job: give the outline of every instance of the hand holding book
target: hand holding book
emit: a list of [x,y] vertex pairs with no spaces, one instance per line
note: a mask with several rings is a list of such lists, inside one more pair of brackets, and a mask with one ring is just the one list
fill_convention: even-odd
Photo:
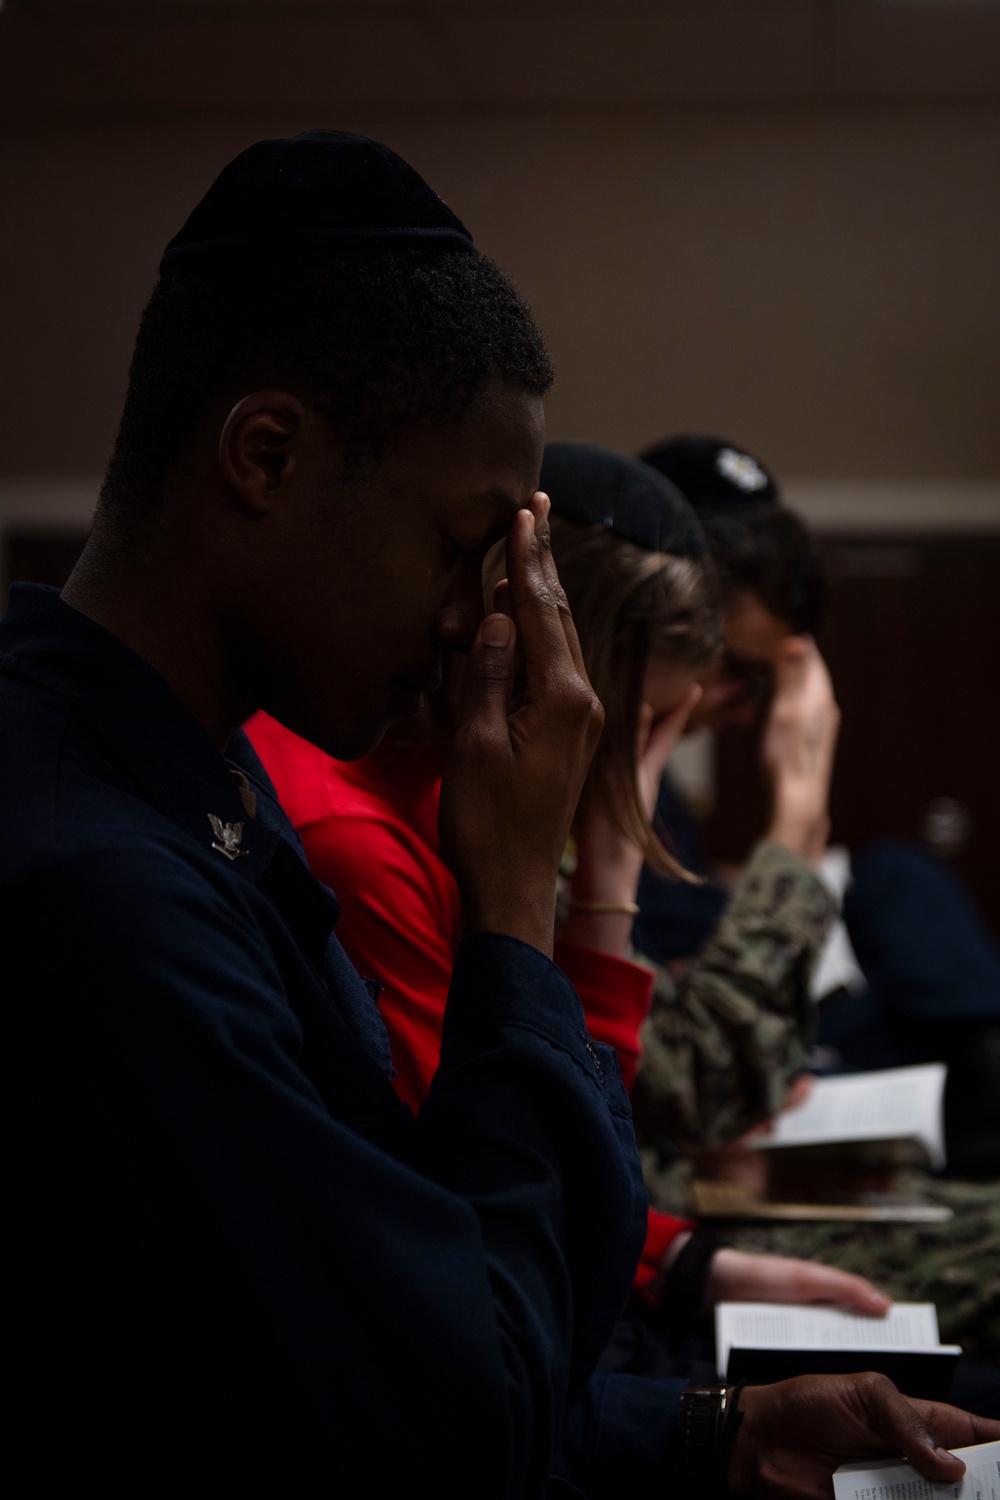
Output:
[[741,1397],[742,1423],[737,1432],[728,1471],[729,1492],[735,1497],[768,1495],[769,1500],[828,1500],[832,1473],[841,1460],[856,1460],[859,1455],[904,1455],[917,1472],[936,1485],[957,1484],[965,1472],[964,1463],[947,1449],[1000,1440],[1000,1422],[966,1413],[950,1406],[907,1398],[883,1375],[871,1373],[846,1376],[805,1376],[771,1385],[745,1387]]

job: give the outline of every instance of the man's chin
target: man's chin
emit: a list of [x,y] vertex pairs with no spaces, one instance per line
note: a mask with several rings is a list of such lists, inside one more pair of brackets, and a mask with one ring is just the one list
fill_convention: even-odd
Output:
[[421,694],[419,703],[407,706],[403,711],[395,704],[380,716],[352,726],[339,726],[321,731],[322,739],[314,738],[313,742],[338,761],[354,761],[369,755],[380,745],[388,732],[398,726],[402,737],[409,739],[412,727],[412,736],[418,743],[427,737],[427,729],[423,722],[426,698]]
[[280,711],[269,707],[266,711],[286,728],[336,760],[351,761],[363,758],[374,750],[394,721],[394,717],[386,714],[377,719],[373,718],[349,724],[339,723],[332,724],[310,715]]
[[[421,725],[427,706],[427,694],[392,684],[391,690],[379,706],[370,704],[367,712],[362,710],[352,717],[345,716],[336,720],[302,710],[304,705],[286,706],[286,712],[273,708],[267,709],[271,716],[333,758],[342,761],[353,761],[363,758],[376,749],[388,731],[397,723],[403,727]],[[422,728],[418,738],[426,735],[426,730]]]
[[324,734],[322,742],[314,741],[333,758],[342,761],[353,761],[363,758],[375,750],[395,720],[386,716],[376,724],[370,724],[349,730],[339,730],[334,733]]

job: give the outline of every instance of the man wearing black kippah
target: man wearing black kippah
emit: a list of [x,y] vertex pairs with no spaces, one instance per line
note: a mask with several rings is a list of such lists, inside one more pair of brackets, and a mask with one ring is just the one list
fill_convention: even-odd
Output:
[[[185,1490],[338,1496],[532,1497],[574,1484],[591,1496],[663,1491],[677,1460],[689,1487],[720,1488],[724,1451],[739,1494],[784,1471],[776,1492],[821,1493],[837,1453],[902,1448],[932,1478],[957,1477],[918,1410],[879,1381],[796,1382],[743,1395],[744,1425],[721,1427],[727,1392],[690,1396],[675,1461],[675,1384],[589,1378],[631,1281],[645,1214],[631,1128],[613,1057],[586,1037],[578,999],[550,959],[557,864],[601,720],[548,551],[547,503],[536,491],[549,363],[528,312],[456,218],[398,156],[361,136],[318,132],[252,147],[227,168],[168,248],[138,335],[122,421],[87,549],[64,594],[19,588],[0,628],[0,885],[18,1163],[13,1209],[14,1468],[39,1487],[98,1483],[109,1496]],[[442,800],[442,836],[461,888],[466,936],[456,962],[439,1072],[417,1122],[395,1099],[379,1013],[332,935],[338,904],[313,878],[239,725],[260,707],[336,756],[358,757],[438,683],[445,650],[470,652],[464,708]],[[480,566],[488,547],[506,533],[509,581],[483,621]],[[994,1427],[943,1408],[933,1415],[942,1442],[970,1442]]]

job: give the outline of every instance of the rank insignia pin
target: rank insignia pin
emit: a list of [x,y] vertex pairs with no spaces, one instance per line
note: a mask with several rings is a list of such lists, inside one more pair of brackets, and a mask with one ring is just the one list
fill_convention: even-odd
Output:
[[232,861],[246,854],[250,851],[240,848],[244,826],[243,822],[223,823],[216,815],[208,814],[208,819],[215,837],[211,847]]

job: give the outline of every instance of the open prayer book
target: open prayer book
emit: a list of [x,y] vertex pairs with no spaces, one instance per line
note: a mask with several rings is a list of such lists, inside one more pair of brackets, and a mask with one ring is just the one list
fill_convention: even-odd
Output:
[[910,1465],[901,1459],[852,1463],[840,1466],[833,1475],[835,1500],[946,1500],[1000,1500],[1000,1440],[952,1450],[966,1465],[966,1473],[955,1483],[935,1483],[923,1477]]
[[770,1150],[791,1147],[892,1140],[915,1140],[924,1148],[932,1169],[944,1167],[943,1098],[947,1067],[940,1063],[818,1078],[807,1100],[800,1106],[777,1115],[770,1131],[753,1136],[751,1144],[758,1149]]
[[888,1375],[905,1394],[932,1399],[947,1399],[960,1347],[940,1343],[935,1305],[928,1303],[896,1303],[884,1318],[868,1317],[831,1308],[782,1304],[722,1302],[715,1309],[716,1354],[720,1378],[766,1383],[808,1373],[851,1373],[874,1369]]
[[900,1193],[896,1184],[900,1168],[925,1163],[938,1170],[945,1164],[943,1105],[946,1068],[942,1063],[817,1079],[806,1102],[777,1116],[770,1130],[757,1132],[744,1143],[743,1160],[759,1162],[759,1169],[734,1180],[697,1180],[692,1187],[692,1209],[702,1217],[940,1222],[952,1217],[949,1208]]

